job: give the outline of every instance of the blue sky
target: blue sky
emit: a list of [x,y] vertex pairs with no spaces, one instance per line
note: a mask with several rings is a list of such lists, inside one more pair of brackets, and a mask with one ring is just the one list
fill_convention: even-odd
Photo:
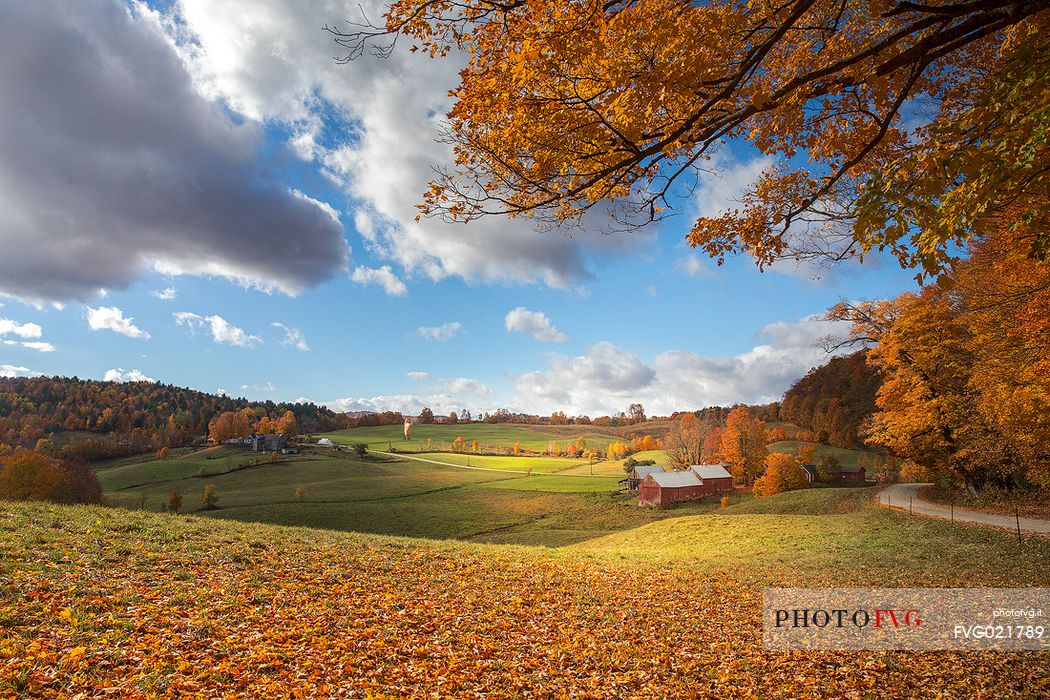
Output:
[[[737,143],[718,160],[724,174],[705,183],[695,200],[680,202],[683,215],[642,234],[608,237],[585,231],[571,237],[532,229],[527,222],[489,220],[464,227],[414,219],[413,207],[433,165],[448,157],[432,136],[458,65],[406,56],[336,67],[320,24],[341,19],[340,3],[286,1],[211,3],[190,0],[147,7],[110,0],[91,0],[72,13],[48,14],[47,2],[14,11],[26,41],[2,41],[0,87],[21,98],[22,110],[6,99],[0,110],[9,126],[0,143],[0,238],[7,262],[0,262],[0,373],[126,377],[133,372],[169,383],[263,399],[308,399],[346,409],[494,409],[598,414],[622,409],[637,399],[659,413],[717,403],[770,400],[823,356],[815,341],[835,329],[816,317],[841,298],[881,298],[913,287],[912,274],[882,259],[821,272],[785,267],[761,273],[745,258],[718,267],[682,244],[692,213],[722,209],[757,170],[755,156]],[[94,47],[77,70],[34,49],[33,31]],[[84,87],[52,100],[43,90],[65,81]],[[113,73],[114,57],[135,62],[131,76]]]

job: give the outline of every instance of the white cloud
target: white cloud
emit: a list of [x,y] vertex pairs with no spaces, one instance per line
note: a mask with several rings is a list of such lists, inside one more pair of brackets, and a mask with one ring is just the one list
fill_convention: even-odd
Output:
[[186,325],[194,335],[196,329],[207,323],[214,342],[223,343],[246,348],[254,347],[262,343],[262,338],[247,333],[242,329],[227,322],[222,316],[214,315],[204,317],[191,312],[174,312],[173,316],[177,325]]
[[425,381],[429,379],[431,375],[428,372],[416,371],[406,373],[406,376],[410,379],[414,381]]
[[29,349],[47,353],[55,351],[55,347],[49,342],[33,341],[24,341],[20,343],[20,345]]
[[568,336],[556,329],[543,312],[529,310],[520,306],[505,314],[505,327],[507,331],[515,331],[529,334],[535,339],[543,342],[562,343],[568,340]]
[[748,160],[742,161],[733,156],[728,148],[723,148],[714,155],[711,164],[713,172],[705,174],[694,193],[694,215],[713,218],[739,207],[742,195],[756,182],[763,171],[772,165],[773,160],[765,156],[759,156]]
[[673,349],[660,353],[647,363],[628,351],[607,342],[598,343],[579,356],[573,357],[550,353],[546,369],[519,375],[515,381],[515,404],[543,414],[559,409],[574,414],[596,415],[619,412],[634,402],[642,402],[650,414],[665,415],[678,410],[691,410],[711,405],[730,405],[741,402],[752,403],[778,400],[789,386],[811,368],[824,362],[828,357],[819,344],[822,337],[839,334],[845,330],[841,324],[825,321],[821,315],[811,315],[794,322],[769,323],[758,334],[760,343],[740,355],[707,357],[693,352]]
[[136,326],[133,322],[133,317],[125,318],[121,309],[117,307],[109,307],[101,306],[97,308],[86,307],[88,325],[92,331],[107,330],[133,338],[142,339],[147,339],[151,337],[149,333]]
[[160,290],[152,290],[148,293],[154,297],[161,300],[172,300],[176,298],[177,294],[177,290],[172,287],[168,287]]
[[456,53],[437,61],[399,46],[389,58],[379,60],[367,55],[347,65],[337,65],[331,55],[339,50],[317,27],[324,22],[346,28],[345,21],[381,17],[389,3],[385,0],[367,0],[349,7],[341,0],[229,0],[218,4],[209,0],[181,0],[175,7],[181,50],[202,91],[257,123],[279,122],[288,127],[290,147],[302,158],[315,163],[353,198],[355,227],[373,256],[399,266],[407,274],[420,274],[436,281],[454,275],[473,281],[508,281],[543,284],[567,289],[591,277],[586,261],[587,256],[621,255],[648,247],[656,232],[619,236],[602,234],[598,225],[590,224],[568,236],[543,234],[527,217],[512,220],[494,217],[462,225],[431,219],[416,222],[417,206],[435,170],[453,162],[452,148],[437,137],[452,101],[447,92],[456,86],[466,57]]
[[680,271],[692,278],[703,277],[714,279],[719,279],[718,273],[712,268],[710,263],[706,260],[701,259],[698,255],[692,254],[687,254],[676,259],[674,265],[675,269]]
[[294,347],[302,351],[308,351],[309,347],[305,339],[298,329],[292,328],[278,322],[273,322],[271,327],[279,328],[285,332],[285,337],[281,342],[282,345]]
[[135,369],[125,371],[123,368],[115,368],[106,371],[103,378],[104,381],[119,382],[155,382],[156,380],[147,376],[139,370]]
[[9,364],[0,364],[0,377],[9,378],[32,376],[36,376],[41,373],[33,371],[26,367]]
[[12,334],[21,338],[27,339],[32,338],[40,338],[42,334],[42,330],[41,326],[35,323],[19,323],[7,318],[0,318],[0,335],[5,335]]
[[377,269],[361,266],[356,267],[351,276],[352,281],[361,285],[374,284],[381,286],[389,296],[406,296],[407,288],[403,281],[395,274],[389,265],[384,265]]
[[252,391],[259,392],[272,393],[277,390],[271,382],[268,382],[264,385],[252,385],[244,384],[239,388],[243,391]]
[[[0,39],[5,58],[0,63],[0,83],[5,89],[0,111],[0,225],[0,291],[34,302],[93,299],[100,289],[124,289],[152,266],[171,274],[218,275],[252,287],[294,294],[345,269],[348,259],[344,230],[327,208],[292,191],[281,182],[280,156],[260,162],[260,146],[266,134],[261,124],[231,116],[223,106],[203,98],[156,14],[143,3],[115,0],[69,3],[61,0],[3,3]],[[231,55],[243,50],[257,59],[259,70],[268,73],[267,52],[247,47],[243,33]],[[287,52],[299,55],[302,46],[326,46],[316,27],[323,20],[315,14],[310,24],[314,35]],[[273,255],[285,247],[294,231],[295,255]]]
[[453,411],[460,411],[465,407],[476,412],[493,411],[500,406],[489,400],[476,398],[463,399],[457,396],[442,394],[432,394],[422,395],[409,394],[405,395],[381,395],[372,397],[342,398],[322,403],[333,411],[342,412],[369,411],[377,412],[388,411],[399,411],[406,415],[418,415],[423,407],[429,407],[436,415],[447,415]]
[[463,377],[441,380],[431,388],[436,392],[442,394],[449,394],[457,396],[487,396],[491,394],[491,390],[483,383],[476,379]]
[[441,342],[445,342],[451,339],[461,331],[462,327],[461,322],[455,321],[432,327],[419,327],[416,332],[420,337]]

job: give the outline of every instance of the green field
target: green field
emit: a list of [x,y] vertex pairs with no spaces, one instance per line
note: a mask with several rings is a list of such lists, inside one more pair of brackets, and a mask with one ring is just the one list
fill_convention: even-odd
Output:
[[409,441],[403,439],[403,426],[397,425],[363,427],[327,433],[323,435],[337,443],[347,445],[363,443],[372,448],[384,450],[395,449],[399,451],[424,452],[449,450],[454,439],[461,437],[468,443],[477,440],[482,452],[499,452],[512,449],[517,441],[522,449],[537,452],[545,452],[553,440],[562,448],[580,437],[584,437],[588,447],[604,449],[610,442],[621,438],[591,426],[537,426],[506,424],[471,423],[454,425],[438,424],[416,424],[411,427]]
[[586,460],[540,456],[509,456],[451,453],[433,453],[421,452],[411,454],[415,457],[442,462],[448,464],[477,467],[494,470],[506,470],[524,473],[531,471],[535,473],[557,473],[566,472],[572,468],[587,464]]
[[[183,495],[183,512],[194,512],[206,517],[419,537],[489,540],[556,546],[604,535],[675,514],[705,512],[717,506],[713,499],[659,512],[636,508],[634,496],[617,494],[621,476],[562,475],[559,471],[581,464],[580,460],[549,458],[428,453],[399,456],[372,453],[361,459],[352,452],[317,448],[273,462],[250,463],[260,457],[242,448],[218,447],[169,459],[131,458],[110,462],[97,469],[107,497],[122,506],[156,511],[163,508],[173,490]],[[218,501],[216,510],[202,510],[201,495],[206,484],[215,485]],[[300,499],[296,495],[296,487],[306,490]]]

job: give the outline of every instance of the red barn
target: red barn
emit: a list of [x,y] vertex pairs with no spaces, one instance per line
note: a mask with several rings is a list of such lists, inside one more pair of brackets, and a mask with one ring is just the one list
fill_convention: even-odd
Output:
[[733,479],[731,474],[720,464],[715,465],[709,464],[703,465],[693,465],[688,468],[702,481],[704,496],[733,490]]
[[650,474],[657,473],[661,473],[665,471],[662,466],[650,465],[636,465],[629,474],[627,480],[628,490],[637,490],[644,478]]
[[838,481],[848,483],[864,483],[866,480],[866,469],[862,466],[845,466],[840,468]]
[[654,473],[645,477],[638,486],[639,500],[638,505],[665,508],[674,502],[688,500],[695,500],[703,497],[703,483],[693,471],[682,471]]

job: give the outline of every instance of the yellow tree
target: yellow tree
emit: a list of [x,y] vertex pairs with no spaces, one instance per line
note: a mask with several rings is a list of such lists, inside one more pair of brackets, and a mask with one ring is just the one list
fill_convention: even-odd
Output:
[[764,497],[792,490],[806,488],[808,484],[805,474],[801,467],[801,461],[794,455],[779,453],[773,453],[768,456],[764,474],[754,482],[753,492],[756,497]]
[[298,433],[298,424],[295,414],[289,409],[278,421],[276,427],[276,432],[286,437],[295,437]]
[[722,438],[722,449],[723,459],[730,463],[733,476],[737,482],[746,485],[751,485],[761,472],[767,456],[765,437],[765,423],[751,414],[746,406],[738,406],[731,410],[726,419],[726,424]]
[[888,248],[906,265],[934,273],[950,263],[952,246],[981,230],[985,217],[1009,204],[1014,210],[1013,224],[1029,234],[1029,251],[1045,257],[1050,244],[1046,122],[1050,101],[1044,78],[1050,71],[1050,11],[1042,1],[786,0],[782,2],[635,0],[396,0],[387,12],[385,26],[334,35],[351,60],[370,47],[386,53],[401,34],[435,57],[460,48],[466,62],[449,116],[448,137],[455,147],[456,162],[423,196],[422,213],[462,221],[496,212],[573,222],[598,205],[610,210],[626,225],[641,225],[661,218],[712,162],[715,151],[727,138],[748,140],[769,164],[731,212],[697,219],[687,239],[719,260],[743,250],[765,265],[781,257],[845,257]]

